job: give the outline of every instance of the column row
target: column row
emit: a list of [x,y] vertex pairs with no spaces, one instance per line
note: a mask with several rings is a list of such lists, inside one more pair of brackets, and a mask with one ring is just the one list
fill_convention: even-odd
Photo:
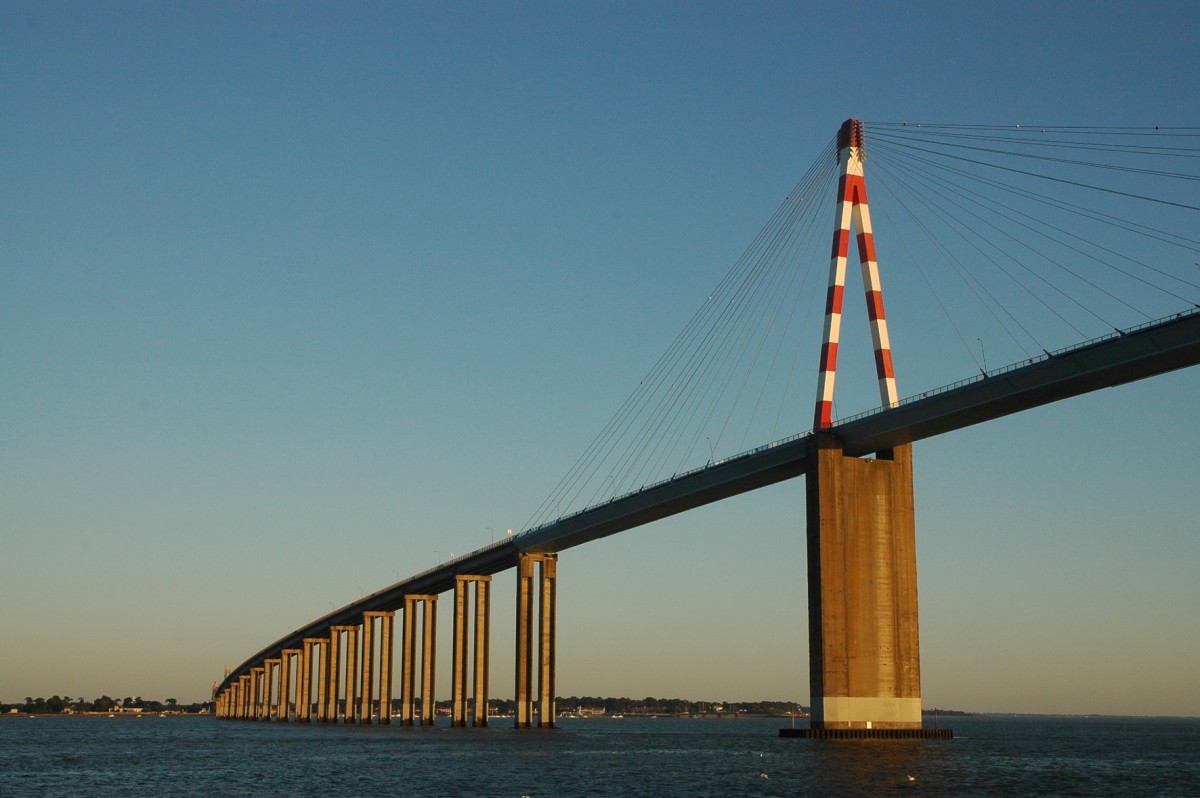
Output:
[[[230,683],[214,697],[215,713],[219,718],[334,723],[393,723],[393,660],[395,612],[366,611],[360,624],[331,626],[327,637],[303,638],[300,648],[283,649],[278,657],[267,659]],[[556,554],[520,555],[517,566],[516,647],[516,727],[554,727]],[[456,727],[488,725],[491,576],[457,575],[454,590],[452,694],[451,723]],[[400,723],[404,725],[433,725],[435,710],[435,666],[437,595],[411,594],[404,597],[401,649]],[[537,639],[536,684],[535,694],[534,640]]]

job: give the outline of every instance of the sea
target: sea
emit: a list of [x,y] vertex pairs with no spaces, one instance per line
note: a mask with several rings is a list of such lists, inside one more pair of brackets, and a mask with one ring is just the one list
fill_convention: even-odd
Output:
[[506,798],[573,796],[888,796],[901,789],[913,796],[1200,796],[1200,719],[1096,717],[980,716],[941,718],[940,725],[955,729],[954,739],[872,741],[781,739],[777,731],[791,722],[780,718],[566,718],[553,730],[513,730],[511,720],[497,719],[487,728],[315,725],[218,720],[210,716],[0,717],[0,796],[122,796],[494,796]]

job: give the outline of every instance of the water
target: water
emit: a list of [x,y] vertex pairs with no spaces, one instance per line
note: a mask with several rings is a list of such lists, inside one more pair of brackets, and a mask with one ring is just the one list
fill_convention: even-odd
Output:
[[493,729],[471,729],[332,726],[219,721],[209,717],[43,717],[0,719],[0,796],[411,796],[690,796],[874,796],[904,788],[912,796],[1200,796],[1200,719],[971,717],[950,719],[957,736],[952,740],[902,741],[814,741],[778,738],[781,719],[563,719],[560,730],[515,732],[501,719]]

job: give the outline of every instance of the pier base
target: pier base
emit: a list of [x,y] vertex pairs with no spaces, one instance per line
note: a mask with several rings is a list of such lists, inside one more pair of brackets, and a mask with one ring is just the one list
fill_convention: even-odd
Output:
[[857,739],[880,740],[911,739],[949,739],[954,737],[953,730],[942,728],[929,729],[923,728],[887,728],[883,729],[865,728],[781,728],[779,732],[779,737],[811,739]]

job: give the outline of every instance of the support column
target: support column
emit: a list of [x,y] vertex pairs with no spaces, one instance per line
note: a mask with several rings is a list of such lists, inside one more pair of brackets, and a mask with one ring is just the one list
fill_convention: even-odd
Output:
[[808,457],[809,469],[806,477],[811,706],[813,729],[921,729],[920,677],[911,445],[905,444],[870,460],[845,456],[840,443],[832,435],[814,435]]
[[323,641],[319,638],[304,638],[300,661],[300,666],[302,671],[298,679],[300,691],[297,719],[302,722],[311,722],[313,697],[312,672],[316,654],[313,650]]
[[325,658],[326,662],[325,709],[324,720],[329,723],[337,724],[339,712],[338,699],[339,699],[340,655],[341,631],[343,627],[331,625],[327,644],[328,650]]
[[344,697],[344,720],[347,724],[357,722],[358,708],[357,699],[358,659],[358,626],[348,626],[346,630],[346,659]]
[[250,686],[251,678],[249,674],[243,674],[239,679],[239,708],[238,717],[243,720],[248,718],[250,714]]
[[452,627],[452,706],[451,723],[452,727],[466,727],[466,689],[467,621],[465,611],[467,596],[470,590],[470,577],[456,574],[453,596],[454,604],[454,613]]
[[315,638],[313,651],[314,661],[316,668],[315,688],[313,697],[315,705],[315,720],[320,723],[325,721],[325,688],[327,680],[326,671],[328,664],[327,638]]
[[251,712],[250,716],[252,720],[259,720],[262,713],[262,706],[263,666],[252,667],[250,672],[251,680]]
[[533,724],[533,689],[534,591],[533,564],[539,563],[538,599],[540,607],[538,615],[538,649],[539,695],[538,726],[545,728],[554,728],[555,698],[554,692],[555,678],[556,568],[557,554],[521,554],[517,565],[516,652],[516,728],[530,728]]
[[329,676],[330,659],[328,649],[328,638],[319,638],[314,645],[314,652],[316,668],[315,686],[315,720],[320,723],[327,722],[327,688]]
[[292,712],[292,674],[293,666],[300,654],[300,649],[284,649],[281,653],[282,666],[280,680],[280,702],[278,719],[287,722],[291,720]]
[[437,595],[424,596],[422,659],[422,725],[433,726],[435,718],[434,700],[436,619]]
[[416,596],[405,596],[404,612],[402,624],[401,659],[401,725],[410,726],[414,724],[415,691],[415,655],[416,649],[415,626],[418,601]]
[[276,691],[275,687],[277,680],[281,658],[272,658],[264,661],[266,678],[266,693],[264,720],[274,720],[276,716],[276,705],[275,701]]
[[374,617],[369,613],[364,613],[362,625],[362,645],[360,669],[361,676],[360,693],[360,704],[358,712],[359,723],[370,725],[372,716],[373,681],[374,645]]
[[557,555],[547,555],[541,562],[539,567],[540,577],[539,600],[540,608],[539,637],[539,725],[542,729],[555,727],[556,709],[555,676],[556,644],[556,575]]
[[516,614],[515,691],[515,728],[527,728],[531,727],[533,678],[532,663],[533,615],[532,611],[534,559],[522,554],[519,558],[517,568]]
[[457,575],[454,593],[453,655],[452,686],[452,727],[464,727],[468,725],[467,695],[468,670],[467,666],[469,631],[467,608],[470,598],[471,583],[475,584],[474,609],[474,687],[472,721],[475,726],[486,726],[486,713],[488,676],[489,610],[488,596],[491,576]]
[[380,674],[379,723],[390,725],[392,721],[393,677],[392,669],[394,644],[393,640],[394,628],[394,611],[378,612],[380,619],[380,657],[379,668]]
[[476,579],[475,598],[475,622],[473,713],[473,725],[477,727],[487,726],[487,708],[489,697],[490,657],[490,594],[491,576],[483,576]]
[[417,696],[416,689],[416,663],[418,611],[421,610],[421,725],[434,725],[434,680],[437,595],[410,594],[405,596],[404,614],[402,631],[401,720],[402,725],[413,725],[415,721]]

